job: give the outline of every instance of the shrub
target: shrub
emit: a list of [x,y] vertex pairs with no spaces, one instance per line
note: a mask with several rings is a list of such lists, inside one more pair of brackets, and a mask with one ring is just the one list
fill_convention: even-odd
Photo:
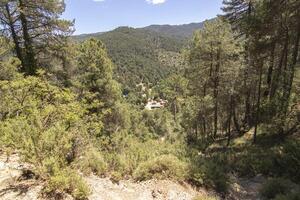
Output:
[[75,172],[70,169],[64,169],[58,171],[54,173],[54,175],[49,177],[48,183],[44,191],[45,192],[49,194],[54,194],[58,193],[58,194],[66,192],[67,193],[71,194],[74,198],[79,200],[86,199],[87,199],[88,196],[90,192],[89,188],[79,175]]
[[257,174],[263,174],[267,176],[273,175],[271,176],[285,177],[295,182],[296,183],[300,183],[300,172],[296,166],[300,166],[300,145],[299,141],[291,141],[287,140],[283,144],[276,145],[269,149],[258,147],[249,147],[241,153],[235,155],[235,158],[232,163],[231,168],[236,170],[241,176],[254,176]]
[[281,149],[281,153],[279,159],[278,157],[278,161],[279,165],[276,166],[279,168],[277,174],[283,176],[287,177],[298,184],[300,183],[300,172],[299,167],[294,167],[296,166],[300,166],[300,142],[298,141],[287,141],[283,146]]
[[204,167],[205,180],[205,184],[207,184],[211,186],[217,190],[215,191],[222,193],[226,193],[228,189],[229,185],[228,179],[229,181],[229,179],[226,173],[226,168],[225,170],[223,164],[215,161],[215,160],[212,160],[205,162]]
[[285,195],[291,192],[295,184],[289,180],[281,178],[273,178],[275,179],[268,180],[263,186],[260,191],[260,195],[261,195],[263,199],[273,199],[279,195]]
[[105,158],[105,160],[108,164],[110,171],[116,171],[120,173],[121,174],[125,174],[126,170],[127,167],[125,162],[121,155],[120,155],[113,151],[109,151],[111,152],[104,152],[103,154]]
[[184,180],[186,173],[186,164],[178,159],[178,158],[172,155],[163,155],[154,159],[146,161],[146,162],[140,164],[138,168],[135,170],[134,175],[135,180],[142,181],[147,180],[152,178],[161,179],[168,179],[179,180]]
[[[83,108],[76,100],[75,96],[70,90],[62,90],[55,86],[40,78],[33,77],[29,77],[18,80],[9,82],[5,81],[0,81],[0,113],[7,113],[6,117],[0,122],[0,131],[1,133],[0,140],[10,148],[17,150],[26,161],[35,165],[37,170],[41,171],[46,162],[49,158],[55,158],[55,160],[60,166],[64,166],[66,162],[66,155],[70,154],[74,149],[76,145],[76,141],[83,139],[83,131],[81,125],[81,118],[83,114]],[[22,103],[17,99],[22,96]],[[47,177],[41,173],[40,176]]]
[[119,183],[122,179],[122,174],[118,173],[120,172],[113,171],[111,174],[110,180],[114,183]]
[[[65,89],[63,90],[58,87],[51,84],[43,78],[33,77],[28,77],[10,81],[0,81],[0,113],[6,113],[5,117],[0,120],[0,132],[5,134],[0,134],[0,143],[5,144],[5,148],[12,149],[18,152],[23,159],[34,166],[33,171],[40,177],[48,183],[44,191],[51,192],[67,192],[79,199],[85,199],[88,193],[88,188],[79,176],[67,166],[74,161],[77,148],[85,139],[86,128],[82,126],[83,122],[82,119],[84,115],[84,108],[76,99],[76,95],[69,90]],[[22,100],[18,99],[22,96]]]
[[228,189],[229,185],[229,181],[228,183],[229,178],[227,175],[227,169],[223,166],[226,166],[226,160],[220,157],[205,158],[197,157],[194,156],[194,158],[191,158],[192,163],[191,161],[189,168],[189,180],[195,185],[199,187],[200,186],[206,186],[214,188],[217,192],[222,193],[226,193]]
[[298,191],[292,192],[290,194],[284,195],[277,195],[275,199],[273,200],[300,200],[300,192],[298,187]]
[[[123,134],[115,134],[109,143],[110,149],[106,149],[106,148],[101,151],[103,156],[105,160],[108,164],[110,170],[119,172],[123,176],[132,176],[141,163],[143,163],[149,160],[152,160],[162,155],[169,155],[169,154],[183,157],[183,151],[182,144],[178,142],[176,143],[172,143],[165,141],[150,139],[144,141],[137,137],[132,135],[123,133]],[[103,141],[97,145],[102,147],[107,144],[103,145]]]
[[107,164],[103,158],[102,154],[100,152],[93,148],[89,148],[81,157],[78,162],[78,167],[84,174],[88,175],[92,173],[93,173],[99,176],[105,175],[106,172],[108,167]]

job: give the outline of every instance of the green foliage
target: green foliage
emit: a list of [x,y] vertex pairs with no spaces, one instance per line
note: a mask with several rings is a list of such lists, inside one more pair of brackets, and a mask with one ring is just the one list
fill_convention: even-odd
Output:
[[288,177],[295,182],[299,184],[300,182],[300,173],[296,166],[300,166],[300,142],[296,140],[290,140],[285,143],[281,149],[279,153],[278,164],[279,162],[278,169],[278,174],[281,175]]
[[160,84],[156,89],[160,95],[161,96],[168,101],[169,108],[173,115],[174,115],[174,119],[177,120],[177,114],[181,112],[181,108],[187,93],[188,93],[188,80],[181,75],[177,74],[176,74],[169,76],[167,79],[163,80]]
[[119,183],[122,179],[123,177],[121,173],[116,171],[114,171],[111,173],[110,180],[115,183]]
[[144,28],[142,29],[150,30],[155,32],[160,33],[163,35],[167,35],[171,37],[175,37],[179,39],[188,38],[190,38],[195,30],[201,29],[203,26],[203,22],[199,22],[201,23],[195,23],[179,25],[151,25]]
[[[94,39],[89,39],[77,45],[68,42],[66,37],[70,32],[71,22],[57,19],[64,9],[63,1],[55,0],[48,3],[39,2],[34,7],[30,1],[22,5],[22,1],[6,1],[0,5],[0,29],[13,40],[14,46],[6,38],[0,37],[0,146],[7,152],[15,151],[26,161],[34,165],[33,171],[47,183],[45,193],[70,193],[75,199],[87,199],[90,190],[76,171],[80,171],[87,175],[93,173],[99,176],[110,176],[111,180],[117,183],[124,178],[133,178],[138,181],[156,178],[182,181],[187,180],[199,187],[206,186],[224,194],[228,191],[230,170],[241,175],[254,175],[261,173],[267,176],[282,177],[289,179],[275,178],[266,183],[261,192],[262,196],[267,199],[297,199],[299,195],[291,181],[299,184],[300,148],[299,141],[276,141],[273,132],[289,135],[299,130],[299,94],[297,62],[299,37],[297,11],[300,4],[295,0],[287,1],[283,7],[274,0],[274,6],[269,6],[268,1],[253,1],[248,5],[241,1],[224,1],[225,5],[249,8],[248,16],[233,12],[235,24],[240,27],[232,27],[243,33],[245,37],[238,39],[230,24],[221,17],[205,23],[203,29],[195,32],[189,47],[185,52],[185,63],[180,53],[185,41],[143,29],[135,29],[124,27],[96,36],[104,42]],[[230,137],[236,137],[252,126],[266,135],[260,134],[257,146],[230,146]],[[163,97],[168,100],[167,108],[153,111],[140,110],[143,105],[151,95]],[[153,90],[140,98],[144,92],[135,85],[141,82]],[[225,133],[228,139],[228,148],[218,148],[224,143]],[[121,96],[121,86],[116,80],[124,84],[124,101]],[[48,71],[36,71],[40,64]],[[216,199],[213,197],[197,197],[196,199]],[[24,77],[19,71],[32,76]],[[7,19],[13,13],[14,20]],[[49,22],[39,28],[42,22]],[[236,8],[226,9],[230,12]],[[274,10],[275,18],[271,17]],[[11,22],[3,25],[6,20]]]
[[225,193],[228,191],[229,185],[229,178],[227,174],[229,172],[227,171],[225,161],[221,159],[216,157],[216,158],[207,159],[199,158],[194,158],[192,163],[190,165],[189,175],[190,181],[194,184],[198,186],[202,186],[205,185],[214,188],[217,192],[221,193]]
[[[292,191],[295,186],[295,184],[289,180],[281,178],[273,178],[275,179],[268,180],[263,186],[260,191],[260,195],[265,199],[279,199],[283,198],[282,195],[286,195],[292,192]],[[279,196],[280,194],[280,198]]]
[[183,155],[182,144],[177,143],[173,143],[173,144],[168,141],[163,141],[155,139],[141,139],[137,137],[124,133],[120,133],[112,138],[110,142],[106,140],[104,140],[99,144],[102,148],[103,155],[110,169],[113,171],[119,172],[121,175],[126,177],[131,176],[141,163],[151,160],[162,155],[169,154],[181,156]]
[[76,172],[71,169],[66,169],[58,171],[57,171],[49,178],[48,183],[45,189],[44,188],[44,192],[50,194],[50,195],[54,193],[59,194],[64,192],[69,193],[76,199],[81,200],[87,199],[89,194],[90,194],[90,190],[84,181]]
[[166,137],[170,139],[176,137],[176,133],[177,125],[171,113],[166,110],[162,110],[148,111],[146,110],[142,112],[142,121],[148,129],[148,130],[154,138],[162,137]]
[[152,178],[159,179],[167,179],[180,180],[184,180],[186,175],[186,164],[178,159],[178,158],[172,155],[163,155],[161,156],[156,158],[152,160],[147,161],[143,163],[141,163],[134,173],[134,177],[135,179],[140,181],[147,180]]
[[[296,192],[292,192],[288,194],[284,195],[277,195],[275,199],[273,200],[300,200],[300,191],[295,191]],[[297,189],[299,190],[299,188]]]
[[73,31],[72,27],[74,23],[60,18],[60,15],[65,11],[65,4],[63,0],[52,0],[45,2],[41,1],[37,2],[23,1],[3,1],[0,7],[0,19],[1,17],[0,27],[2,34],[8,36],[14,44],[14,48],[16,55],[22,64],[20,70],[27,75],[36,75],[38,67],[50,67],[52,63],[52,59],[57,59],[60,55],[65,44],[66,46],[67,36],[71,35]]
[[79,119],[83,112],[82,107],[76,102],[73,94],[69,91],[60,89],[39,78],[34,77],[30,77],[10,82],[6,81],[0,82],[1,102],[1,116],[0,129],[3,134],[1,138],[7,144],[7,148],[14,148],[22,152],[22,156],[29,162],[34,163],[38,168],[43,166],[44,159],[51,157],[55,158],[59,161],[61,165],[64,165],[66,155],[70,152],[76,140],[81,139],[82,134]]
[[18,73],[18,69],[20,66],[20,62],[17,58],[9,56],[10,55],[12,50],[12,46],[8,39],[0,36],[0,80],[13,80],[21,77],[21,74]]
[[[271,150],[266,150],[258,148],[250,148],[244,150],[241,155],[240,155],[234,160],[232,164],[234,165],[233,168],[242,176],[254,176],[257,174],[261,173],[267,175],[274,169],[275,160],[276,158],[276,154]],[[260,155],[259,159],[258,155]]]
[[82,172],[86,175],[93,173],[99,176],[101,176],[105,175],[108,170],[108,168],[107,164],[104,159],[101,153],[94,148],[89,148],[81,155],[76,163],[76,165],[80,170]]
[[[94,37],[101,40],[106,46],[108,50],[108,53],[116,67],[116,79],[125,86],[133,89],[139,82],[151,83],[155,83],[166,77],[171,73],[175,71],[174,65],[177,66],[180,61],[179,54],[180,50],[184,43],[184,41],[178,40],[175,38],[167,37],[157,33],[145,30],[125,27],[121,27],[109,32],[96,35],[84,35],[83,37],[74,39],[81,41]],[[164,62],[162,57],[165,55],[169,57],[169,53],[174,57],[173,62]]]
[[205,23],[203,29],[195,32],[188,48],[185,53],[186,61],[189,64],[185,71],[185,75],[189,82],[188,86],[189,90],[188,96],[184,110],[183,117],[185,121],[185,129],[188,133],[191,140],[196,142],[199,132],[203,137],[212,136],[216,137],[218,132],[224,132],[229,125],[228,121],[231,121],[233,110],[238,99],[239,89],[240,85],[243,66],[242,53],[242,41],[237,41],[229,23],[221,18],[217,18]]
[[80,104],[75,100],[75,95],[68,90],[59,88],[50,84],[42,78],[34,77],[28,77],[10,81],[0,81],[1,102],[0,111],[0,130],[1,134],[0,139],[1,143],[5,149],[17,151],[24,160],[35,165],[34,170],[39,176],[48,181],[49,192],[59,190],[62,192],[68,192],[78,199],[86,198],[88,189],[79,176],[68,167],[68,163],[72,162],[75,158],[80,143],[84,145],[85,139],[85,131],[82,125],[81,117],[83,117],[84,110]]
[[[271,147],[272,148],[265,149],[265,147],[244,147],[241,153],[235,154],[233,151],[231,157],[233,158],[230,164],[231,168],[238,172],[242,176],[254,176],[258,174],[263,174],[267,176],[281,176],[286,177],[295,182],[299,184],[299,170],[294,166],[299,166],[299,141],[288,140],[283,144],[278,144]],[[270,144],[270,139],[266,139]]]
[[92,133],[95,136],[99,136],[101,127],[107,133],[111,133],[115,131],[116,127],[124,125],[118,123],[123,123],[126,117],[124,117],[119,113],[122,108],[122,104],[117,104],[121,99],[121,92],[119,84],[113,79],[113,65],[107,54],[105,46],[100,40],[90,39],[81,44],[78,48],[77,62],[79,66],[75,83],[76,89],[79,93],[79,96],[89,112],[88,114],[89,122],[94,127]]
[[100,40],[91,39],[84,42],[79,46],[77,59],[79,67],[78,72],[79,77],[77,78],[81,85],[80,85],[85,91],[90,93],[86,94],[87,98],[87,103],[91,104],[91,110],[96,109],[103,103],[103,106],[111,106],[119,98],[121,93],[118,85],[113,79],[112,75],[113,71],[113,65],[106,52],[105,46]]

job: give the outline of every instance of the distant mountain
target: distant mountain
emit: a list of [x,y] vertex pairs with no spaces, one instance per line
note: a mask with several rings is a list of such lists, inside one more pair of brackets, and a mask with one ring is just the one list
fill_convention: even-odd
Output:
[[148,30],[163,34],[170,37],[188,38],[192,36],[194,31],[203,27],[204,23],[205,22],[202,22],[198,23],[194,23],[179,25],[153,25],[142,28],[142,29],[147,30]]
[[72,36],[73,40],[80,42],[86,40],[90,38],[96,38],[100,35],[106,32],[96,32],[98,33],[94,33],[84,34],[76,35]]
[[86,34],[74,36],[73,39],[80,42],[93,37],[102,41],[103,41],[107,48],[109,54],[116,67],[116,79],[126,87],[131,88],[138,83],[143,82],[156,83],[166,77],[171,73],[173,73],[181,67],[182,61],[181,51],[187,44],[188,39],[190,38],[195,30],[202,28],[203,23],[194,23],[190,24],[173,26],[169,25],[153,25],[143,28],[120,27],[114,30],[107,32],[102,32],[90,34]]
[[[154,32],[165,35],[165,36],[174,37],[185,38],[185,39],[190,37],[193,35],[194,31],[198,29],[202,29],[203,25],[204,25],[205,21],[204,22],[194,23],[178,25],[167,25],[169,24],[163,25],[152,25],[141,28],[136,28],[142,30],[146,30]],[[75,39],[80,41],[81,40],[82,40],[93,37],[97,37],[106,32],[100,32],[96,33],[84,34],[74,36]],[[109,31],[107,32],[111,32],[113,31]],[[210,20],[205,20],[208,21]],[[118,27],[121,28],[123,27]],[[116,30],[119,28],[115,29]]]

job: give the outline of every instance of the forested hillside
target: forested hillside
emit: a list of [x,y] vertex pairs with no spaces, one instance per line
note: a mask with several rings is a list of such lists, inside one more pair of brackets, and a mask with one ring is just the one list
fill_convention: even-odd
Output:
[[186,39],[192,37],[193,34],[195,30],[203,28],[204,22],[199,22],[201,23],[194,23],[179,25],[151,25],[143,28],[141,29],[153,31],[170,37],[176,37],[179,39]]
[[[11,158],[19,157],[21,163],[16,169],[23,173],[4,184],[8,176],[0,177],[0,199],[10,193],[29,194],[31,187],[39,186],[38,198],[51,199],[94,199],[110,192],[103,192],[101,188],[124,192],[123,180],[129,181],[137,191],[132,188],[125,194],[133,193],[135,197],[113,198],[133,200],[144,190],[148,192],[148,199],[173,199],[180,196],[183,200],[226,199],[298,200],[300,196],[300,52],[300,0],[263,0],[257,1],[227,0],[223,2],[223,15],[204,23],[202,29],[196,30],[187,41],[160,32],[122,27],[110,32],[90,36],[72,37],[75,23],[60,18],[66,7],[63,0],[42,1],[20,0],[5,0],[0,3],[0,169],[6,169]],[[175,187],[171,194],[165,194],[155,184],[156,180],[168,180]],[[165,104],[152,110],[144,109],[149,98]],[[195,188],[190,194],[182,196],[176,188]],[[135,87],[140,82],[146,83]],[[123,93],[127,88],[128,94]],[[1,171],[0,176],[6,172]]]
[[200,29],[203,25],[203,23],[193,23],[193,24],[173,26],[167,25],[155,25],[137,29],[126,27],[121,27],[109,32],[101,33],[78,35],[80,36],[74,36],[75,41],[83,41],[90,38],[97,38],[104,42],[108,51],[109,55],[116,66],[116,79],[130,88],[141,82],[150,83],[155,83],[165,78],[173,72],[175,72],[181,67],[183,60],[182,61],[181,51],[188,43],[188,38],[192,35],[195,30]]

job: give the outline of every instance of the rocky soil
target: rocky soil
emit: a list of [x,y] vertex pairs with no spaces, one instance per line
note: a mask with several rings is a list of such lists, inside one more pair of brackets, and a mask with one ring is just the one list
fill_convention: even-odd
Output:
[[[164,181],[154,180],[137,183],[130,181],[121,181],[117,184],[106,178],[100,178],[95,176],[85,177],[85,178],[90,187],[92,192],[89,198],[91,200],[192,200],[197,195],[205,194],[205,191],[198,191],[186,184],[181,184],[170,181]],[[33,200],[37,199],[42,200],[46,199],[40,195],[44,184],[37,180],[28,178],[26,179],[22,177],[22,172],[31,166],[20,164],[19,159],[17,155],[12,155],[7,162],[5,155],[0,155],[0,200]],[[65,199],[72,199],[71,197],[66,195]]]
[[[205,196],[209,193],[205,190],[197,190],[189,185],[181,182],[181,184],[167,180],[152,180],[138,183],[128,180],[117,183],[114,183],[107,178],[101,178],[94,176],[84,177],[90,187],[92,192],[88,199],[93,200],[191,200],[196,196]],[[12,155],[7,162],[7,157],[1,154],[0,157],[0,200],[45,200],[45,198],[40,195],[43,187],[43,183],[33,178],[24,178],[21,172],[31,167],[29,165],[21,164],[17,155]],[[265,180],[263,177],[259,176],[252,179],[238,179],[233,176],[232,179],[233,184],[230,190],[230,194],[226,196],[226,199],[241,200],[255,200],[259,199],[257,192]],[[71,196],[65,195],[64,199],[71,200]]]

